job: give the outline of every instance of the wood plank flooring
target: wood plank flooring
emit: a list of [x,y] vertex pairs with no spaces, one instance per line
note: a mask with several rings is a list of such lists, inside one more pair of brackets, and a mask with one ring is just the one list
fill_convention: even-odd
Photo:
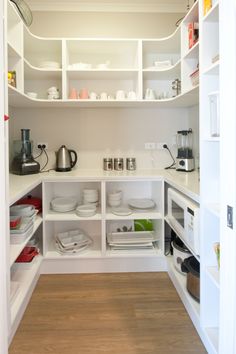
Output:
[[116,273],[112,274],[41,275],[41,276],[19,328],[10,347],[9,354],[97,354],[101,353],[118,354],[202,354],[206,352],[178,296],[169,278],[167,273]]

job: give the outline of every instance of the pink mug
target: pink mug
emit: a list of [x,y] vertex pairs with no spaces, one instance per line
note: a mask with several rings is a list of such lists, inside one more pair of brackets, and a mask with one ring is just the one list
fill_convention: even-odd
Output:
[[84,88],[80,90],[79,94],[79,98],[82,99],[88,99],[89,98],[89,94],[87,89]]
[[73,88],[70,90],[69,99],[78,99],[78,97],[77,90],[74,88]]

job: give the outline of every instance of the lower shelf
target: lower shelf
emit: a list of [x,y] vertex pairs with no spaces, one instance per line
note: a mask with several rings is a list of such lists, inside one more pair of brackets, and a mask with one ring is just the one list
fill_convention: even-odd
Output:
[[175,269],[173,261],[173,257],[167,257],[168,268],[168,272],[171,279],[179,295],[189,314],[192,320],[195,325],[196,326],[200,327],[200,304],[191,297],[187,290],[186,285],[186,276],[185,276],[181,274]]
[[25,269],[21,268],[21,265],[13,266],[12,269],[11,281],[19,283],[19,289],[11,305],[11,320],[12,332],[11,336],[13,336],[19,322],[24,312],[31,295],[33,291],[39,276],[40,272],[39,273],[41,263],[43,259],[42,255],[38,255],[34,263],[29,269]]

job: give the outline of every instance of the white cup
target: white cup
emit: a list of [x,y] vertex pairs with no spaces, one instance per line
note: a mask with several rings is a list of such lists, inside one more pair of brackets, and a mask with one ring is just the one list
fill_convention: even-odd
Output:
[[145,99],[148,100],[154,100],[156,98],[155,95],[154,91],[152,89],[148,88],[147,88],[145,94]]
[[124,100],[125,98],[125,92],[122,90],[118,90],[116,93],[116,100]]
[[89,95],[89,96],[91,100],[96,100],[97,98],[97,94],[95,92],[91,92]]
[[106,92],[102,92],[100,95],[100,99],[103,100],[107,100],[108,98],[108,96]]
[[130,91],[128,94],[128,99],[133,100],[137,99],[136,98],[136,93],[134,91]]

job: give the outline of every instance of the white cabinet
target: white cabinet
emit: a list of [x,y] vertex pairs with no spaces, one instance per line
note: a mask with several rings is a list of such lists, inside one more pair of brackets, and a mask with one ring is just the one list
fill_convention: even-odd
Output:
[[[44,197],[44,251],[45,259],[50,260],[61,261],[66,260],[86,258],[86,259],[107,257],[111,259],[114,257],[147,257],[164,256],[163,225],[163,184],[162,180],[144,180],[140,181],[134,180],[118,181],[90,181],[80,180],[67,182],[63,181],[58,182],[54,181],[50,182],[44,182],[44,187],[43,191]],[[153,226],[154,232],[157,236],[158,240],[151,251],[147,250],[130,250],[112,252],[107,242],[107,235],[124,226],[131,227],[134,232],[134,220],[140,221],[149,219]],[[75,197],[79,205],[83,203],[83,189],[97,189],[99,197],[97,213],[93,216],[89,217],[79,217],[75,211],[64,213],[54,212],[51,207],[51,201],[56,197]],[[72,256],[65,255],[61,256],[56,250],[55,239],[55,235],[60,232],[64,232],[80,228],[83,230],[93,239],[93,245],[87,250]],[[128,206],[128,201],[132,198],[145,198],[152,199],[156,205],[154,209],[150,210],[133,210],[131,214],[127,216],[117,215],[113,214],[108,202],[108,194],[113,191],[119,191],[122,193],[122,206]]]
[[[8,32],[8,46],[9,70],[16,72],[17,88],[9,86],[10,102],[11,106],[35,107],[66,106],[75,105],[80,107],[132,106],[151,106],[182,107],[190,106],[198,102],[198,94],[197,85],[191,85],[189,77],[198,59],[198,47],[186,54],[185,49],[186,32],[185,25],[187,18],[180,27],[169,37],[158,39],[70,39],[42,38],[31,34],[22,22],[15,10],[14,6],[8,1],[8,15],[9,19]],[[56,87],[59,91],[59,100],[48,100],[47,90],[51,87]],[[95,99],[77,97],[83,88],[89,93],[94,92],[99,96]],[[182,80],[182,94],[176,95],[176,91],[171,88],[175,80]],[[148,88],[154,91],[154,98],[146,100],[145,93]],[[123,90],[126,98],[116,98],[116,92]],[[27,92],[37,92],[37,98],[28,97]],[[170,65],[162,67],[158,64],[168,61]],[[108,94],[108,99],[99,97],[104,92]],[[71,90],[76,91],[78,95],[71,95]]]

